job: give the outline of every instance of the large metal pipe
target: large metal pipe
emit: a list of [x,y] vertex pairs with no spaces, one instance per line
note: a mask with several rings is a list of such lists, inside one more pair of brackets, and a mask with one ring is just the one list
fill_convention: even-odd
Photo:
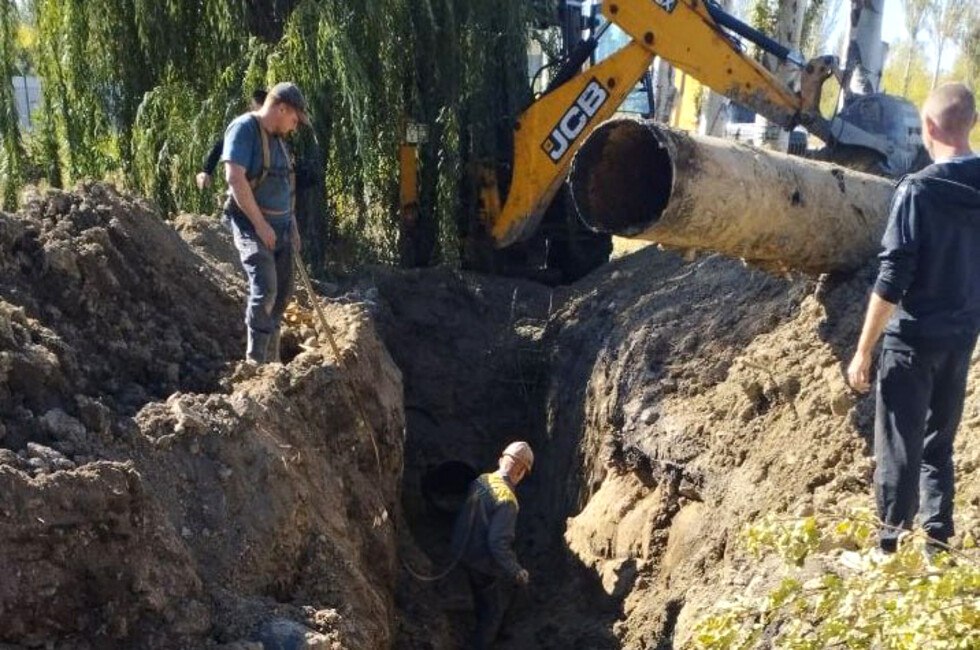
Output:
[[593,229],[621,236],[644,239],[675,248],[718,251],[775,271],[798,270],[815,273],[853,270],[864,263],[876,252],[886,221],[893,183],[886,179],[803,158],[757,149],[740,143],[679,132],[653,122],[617,118],[599,127],[584,143],[574,160],[570,176],[571,189],[581,218]]

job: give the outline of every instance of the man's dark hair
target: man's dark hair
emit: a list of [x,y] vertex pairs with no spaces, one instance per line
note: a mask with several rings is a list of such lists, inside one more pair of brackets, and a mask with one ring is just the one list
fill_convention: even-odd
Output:
[[251,99],[256,105],[260,106],[264,104],[266,98],[268,93],[266,89],[262,88],[252,91]]

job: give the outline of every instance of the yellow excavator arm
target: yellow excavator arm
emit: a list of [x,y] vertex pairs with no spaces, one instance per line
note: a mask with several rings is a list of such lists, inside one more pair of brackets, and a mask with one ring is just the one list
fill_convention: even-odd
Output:
[[[794,92],[744,52],[718,22],[738,22],[701,0],[607,0],[601,8],[606,19],[626,32],[632,40],[614,54],[543,95],[519,116],[514,126],[514,158],[507,200],[501,201],[493,173],[483,176],[481,190],[483,218],[497,248],[526,239],[536,230],[549,203],[567,175],[575,151],[599,123],[612,116],[658,55],[710,88],[750,108],[785,128],[804,123],[818,138],[829,139],[830,125],[817,111],[821,83],[837,70],[835,57],[817,58],[804,66],[800,93]],[[788,54],[788,50],[769,40],[770,44]]]

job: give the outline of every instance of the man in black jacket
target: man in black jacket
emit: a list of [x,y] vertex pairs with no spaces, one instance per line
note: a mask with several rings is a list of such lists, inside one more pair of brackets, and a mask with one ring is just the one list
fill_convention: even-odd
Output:
[[[214,142],[206,157],[204,158],[202,169],[196,175],[195,180],[197,187],[202,190],[211,185],[212,178],[221,156],[224,145],[224,138],[222,137]],[[264,89],[256,89],[251,96],[249,106],[249,110],[254,112],[260,109],[264,103],[268,92]]]
[[529,574],[518,562],[513,549],[515,526],[519,508],[514,489],[531,470],[534,460],[533,453],[527,442],[514,442],[504,449],[498,463],[498,471],[479,476],[471,485],[466,503],[457,518],[453,533],[452,546],[455,555],[466,570],[474,597],[477,622],[472,648],[483,650],[492,646],[509,603],[513,585],[526,586],[529,581]]
[[903,178],[896,189],[880,256],[880,267],[854,358],[848,367],[848,381],[856,391],[869,391],[872,352],[881,334],[885,334],[879,363],[875,431],[875,491],[879,516],[884,524],[878,538],[881,551],[894,553],[901,530],[910,530],[917,511],[928,538],[944,545],[953,534],[953,441],[962,413],[970,360],[980,326],[980,161],[969,148],[969,133],[978,121],[974,94],[964,84],[946,84],[932,91],[922,110],[923,141],[935,163],[921,171]]

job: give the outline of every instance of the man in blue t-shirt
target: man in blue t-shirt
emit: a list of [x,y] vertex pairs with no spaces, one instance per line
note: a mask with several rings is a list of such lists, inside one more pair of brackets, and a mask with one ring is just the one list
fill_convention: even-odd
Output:
[[895,552],[900,532],[911,529],[915,514],[930,539],[929,554],[943,548],[954,532],[952,515],[954,490],[953,443],[963,409],[970,360],[980,329],[980,160],[970,150],[969,133],[977,122],[976,102],[972,93],[964,84],[952,83],[933,89],[922,110],[923,141],[935,163],[902,179],[896,190],[882,244],[880,267],[855,355],[848,368],[848,383],[861,393],[869,390],[873,348],[884,333],[878,372],[875,435],[875,487],[878,512],[883,524],[878,538],[881,552]]
[[245,319],[248,331],[247,360],[257,363],[278,361],[278,343],[282,316],[292,292],[293,256],[300,251],[300,239],[294,212],[294,183],[292,158],[284,138],[296,129],[300,122],[309,125],[305,99],[295,83],[284,82],[274,85],[261,108],[238,117],[226,129],[221,159],[224,163],[229,192],[224,208],[224,219],[232,230],[241,261],[249,282],[249,295]]

